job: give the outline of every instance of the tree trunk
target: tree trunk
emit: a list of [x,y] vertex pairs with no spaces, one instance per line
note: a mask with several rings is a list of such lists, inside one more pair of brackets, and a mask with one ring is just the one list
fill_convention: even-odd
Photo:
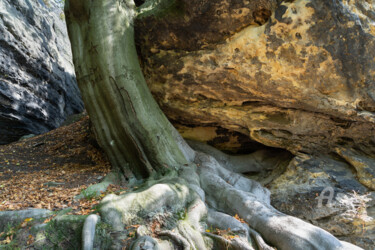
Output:
[[114,168],[120,168],[128,178],[133,174],[138,178],[150,176],[153,170],[163,173],[168,169],[177,167],[187,163],[179,149],[174,138],[175,130],[158,107],[147,86],[140,68],[134,43],[134,34],[133,25],[136,12],[133,1],[67,1],[67,19],[78,83],[88,112],[93,123],[98,141],[108,156]]
[[[327,232],[303,221],[279,212],[270,205],[270,192],[257,183],[233,171],[255,171],[259,168],[253,156],[237,158],[228,156],[210,147],[192,142],[191,144],[195,151],[182,139],[160,110],[147,87],[138,62],[134,40],[133,24],[136,17],[142,18],[152,16],[156,18],[164,16],[169,10],[177,15],[184,11],[194,11],[193,4],[199,5],[199,1],[148,1],[137,9],[132,0],[87,0],[77,1],[71,0],[66,2],[66,15],[78,81],[87,110],[93,123],[98,141],[109,157],[113,167],[121,169],[128,178],[134,175],[138,178],[150,176],[154,169],[159,178],[149,178],[139,190],[121,195],[108,195],[103,199],[100,213],[104,221],[111,224],[115,231],[127,233],[124,230],[134,224],[144,225],[137,229],[137,236],[132,242],[131,249],[143,249],[147,246],[152,249],[172,249],[176,248],[189,249],[272,249],[266,244],[271,244],[281,249],[356,249],[356,247],[338,240]],[[262,8],[260,14],[253,17],[253,22],[262,22],[268,12]],[[204,31],[196,34],[197,41],[204,40]],[[236,214],[243,218],[242,222],[234,218]],[[222,34],[213,39],[223,39]],[[269,2],[260,0],[260,5]],[[124,247],[119,242],[118,248]],[[216,27],[220,30],[224,27]]]

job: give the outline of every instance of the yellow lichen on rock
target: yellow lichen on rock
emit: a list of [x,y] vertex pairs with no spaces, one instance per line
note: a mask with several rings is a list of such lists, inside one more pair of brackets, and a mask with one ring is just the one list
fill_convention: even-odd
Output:
[[[194,125],[203,124],[212,124],[248,135],[254,140],[269,146],[283,148],[295,153],[299,151],[308,152],[333,152],[338,143],[350,147],[358,141],[365,141],[369,146],[371,139],[366,131],[375,131],[374,115],[375,103],[372,80],[375,74],[374,58],[375,42],[370,33],[366,33],[366,27],[358,25],[356,10],[344,7],[346,3],[335,4],[327,1],[298,0],[278,3],[269,20],[263,25],[250,24],[219,42],[191,50],[177,49],[162,50],[147,56],[144,62],[144,73],[151,90],[168,117],[181,123]],[[348,3],[358,9],[362,1]],[[375,154],[370,146],[365,148],[371,154]]]
[[362,155],[354,150],[345,149],[339,148],[337,148],[336,151],[339,155],[345,159],[350,165],[354,167],[357,172],[358,180],[364,185],[369,188],[373,190],[375,190],[375,174],[374,161],[370,158],[366,156]]

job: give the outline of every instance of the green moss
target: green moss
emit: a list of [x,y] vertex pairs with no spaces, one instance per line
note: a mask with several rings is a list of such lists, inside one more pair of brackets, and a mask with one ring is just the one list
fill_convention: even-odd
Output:
[[0,249],[3,250],[17,250],[22,248],[18,247],[16,241],[15,242],[14,240],[9,243],[10,244],[4,245],[0,245]]
[[[0,243],[0,249],[23,249],[27,248],[27,244],[28,236],[30,235],[34,236],[38,233],[38,229],[37,231],[35,225],[40,225],[46,219],[44,218],[38,218],[36,219],[32,219],[28,221],[23,221],[19,223],[8,223],[6,227],[3,230],[4,233],[0,236],[0,242],[3,242],[3,244]],[[12,239],[9,243],[5,244],[5,241],[7,238]]]
[[1,236],[0,237],[0,242],[4,242],[7,238],[12,238],[12,241],[10,243],[6,244],[4,244],[0,243],[0,249],[17,249],[17,244],[15,240],[13,238],[14,238],[17,231],[19,230],[20,226],[15,226],[10,223],[8,223],[4,229]]
[[[12,242],[6,245],[0,245],[0,249],[26,249],[29,247],[26,243],[28,236],[31,235],[35,238],[32,247],[34,249],[81,249],[82,235],[82,230],[84,222],[87,216],[69,215],[65,215],[70,210],[64,210],[58,213],[56,217],[47,224],[40,224],[40,221],[30,228],[28,226],[17,231]],[[95,241],[94,243],[97,249],[109,249],[112,243],[112,240],[110,236],[112,229],[107,223],[97,223],[96,230]],[[14,228],[10,226],[9,231],[14,231]]]
[[87,216],[73,215],[61,215],[63,216],[58,216],[47,224],[44,234],[45,234],[47,241],[44,247],[56,249],[81,249],[81,235],[84,222]]
[[96,194],[98,193],[94,190],[87,189],[83,189],[81,192],[81,195],[83,199],[91,200],[91,199],[95,198],[100,194]]
[[103,191],[104,192],[105,192],[110,184],[121,184],[121,177],[120,173],[116,172],[112,172],[108,174],[107,175],[102,182],[95,184],[92,185],[87,188],[82,190],[80,194],[75,197],[75,199],[85,199],[90,200],[93,198],[99,198]]
[[96,226],[95,234],[94,245],[95,246],[100,249],[110,249],[111,245],[112,245],[113,241],[110,234],[113,230],[111,226],[108,224],[107,223],[99,222]]
[[187,217],[187,211],[186,209],[182,209],[184,210],[179,210],[181,211],[177,212],[178,220],[185,220]]

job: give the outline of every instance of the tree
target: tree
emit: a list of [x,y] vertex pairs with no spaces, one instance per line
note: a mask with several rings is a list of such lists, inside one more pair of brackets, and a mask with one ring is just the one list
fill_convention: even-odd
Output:
[[[168,21],[168,12],[173,11],[174,15],[182,15],[190,10],[185,6],[199,3],[199,1],[175,0],[162,0],[136,1],[138,6],[131,0],[84,0],[78,1],[68,0],[65,7],[69,34],[72,43],[73,57],[78,83],[98,141],[108,156],[114,168],[119,169],[127,179],[145,179],[142,190],[120,196],[110,195],[102,200],[101,214],[104,220],[120,231],[132,224],[148,224],[157,218],[161,226],[161,230],[153,231],[146,227],[144,233],[140,232],[133,245],[133,249],[141,249],[142,244],[157,247],[158,243],[154,238],[163,236],[175,245],[185,249],[229,248],[238,249],[252,249],[250,235],[253,236],[260,249],[271,249],[263,240],[279,249],[356,249],[351,244],[340,241],[326,231],[298,219],[279,212],[270,205],[270,192],[258,183],[242,176],[240,169],[255,170],[256,165],[251,155],[232,157],[205,145],[192,142],[188,146],[164,115],[153,98],[146,84],[138,61],[134,38],[134,20],[151,17]],[[261,23],[273,1],[253,1],[254,14],[253,21]],[[225,237],[208,232],[210,227],[233,231],[238,237]],[[241,223],[232,216],[239,215],[248,225]]]

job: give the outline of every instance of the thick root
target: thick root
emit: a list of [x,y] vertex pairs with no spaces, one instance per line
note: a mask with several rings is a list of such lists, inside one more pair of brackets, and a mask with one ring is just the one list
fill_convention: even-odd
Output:
[[260,172],[268,167],[263,164],[258,160],[260,152],[256,152],[252,154],[248,155],[244,155],[236,156],[228,155],[215,148],[201,142],[193,141],[187,141],[191,147],[195,150],[199,152],[204,152],[204,153],[213,157],[223,166],[229,170],[237,173]]
[[160,183],[155,184],[143,191],[129,193],[121,196],[113,195],[115,194],[108,195],[102,200],[101,213],[104,221],[112,225],[115,230],[119,231],[123,230],[125,225],[141,224],[145,224],[145,218],[157,213],[163,213],[167,211],[174,213],[178,213],[186,207],[187,203],[191,202],[196,194],[189,189],[185,181],[180,178],[175,178],[170,178],[161,180]]
[[164,236],[169,238],[178,248],[178,249],[189,250],[191,249],[191,247],[188,241],[183,237],[180,234],[172,232],[173,231],[162,231],[158,233],[158,236]]
[[207,219],[207,224],[209,228],[215,228],[223,230],[230,230],[237,233],[237,235],[243,238],[248,238],[249,232],[248,234],[248,229],[239,221],[230,215],[215,211],[215,210],[210,209]]
[[140,238],[139,236],[131,246],[131,249],[134,250],[161,250],[157,241],[153,238],[149,236],[141,236]]
[[[139,191],[118,196],[110,195],[103,199],[100,212],[104,221],[112,225],[115,230],[120,231],[134,224],[143,224],[145,228],[132,243],[132,249],[158,249],[160,244],[167,242],[168,248],[187,249],[262,249],[269,250],[273,249],[269,244],[279,249],[360,249],[348,243],[341,242],[328,232],[294,217],[286,215],[278,211],[270,205],[270,192],[258,183],[230,170],[231,167],[225,167],[221,164],[231,161],[226,159],[222,152],[219,156],[222,162],[219,162],[213,157],[204,153],[185,150],[189,156],[194,159],[195,164],[185,165],[178,172],[178,178],[175,172],[157,181],[148,181],[147,187]],[[233,217],[236,213],[248,224],[241,222]],[[212,155],[219,155],[215,150],[211,150]],[[155,230],[155,221],[160,226]]]
[[256,243],[256,244],[260,250],[272,250],[275,249],[271,247],[267,244],[265,242],[259,233],[252,229],[253,228],[248,227],[249,234],[253,237]]
[[84,225],[82,231],[82,249],[85,250],[91,250],[93,249],[95,233],[96,224],[100,221],[100,217],[99,216],[95,214],[90,214],[85,220]]
[[[361,249],[354,246],[349,248],[328,232],[294,217],[286,215],[278,211],[269,204],[269,191],[251,183],[256,181],[248,180],[249,185],[237,185],[238,181],[233,181],[233,173],[226,174],[222,167],[212,157],[201,155],[198,153],[195,160],[202,166],[197,170],[201,178],[201,186],[206,194],[206,200],[209,205],[219,210],[233,215],[238,214],[254,229],[260,233],[269,243],[281,249]],[[238,177],[241,181],[243,177]],[[262,195],[262,189],[264,190]]]
[[207,233],[204,234],[213,239],[214,243],[214,248],[212,249],[221,249],[225,250],[229,249],[234,250],[254,250],[254,248],[246,242],[245,242],[238,238],[230,239],[214,234],[206,232]]

